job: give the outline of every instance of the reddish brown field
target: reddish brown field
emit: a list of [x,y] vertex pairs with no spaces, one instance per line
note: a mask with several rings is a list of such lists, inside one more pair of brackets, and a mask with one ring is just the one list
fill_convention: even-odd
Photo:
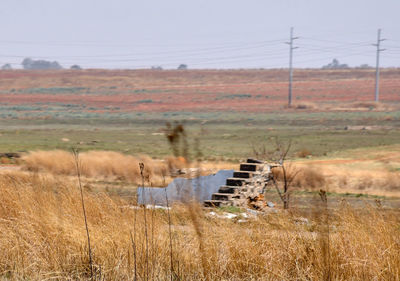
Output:
[[[180,111],[200,112],[205,111],[241,111],[256,112],[275,111],[285,107],[287,100],[287,70],[190,70],[186,71],[168,70],[91,70],[73,71],[69,70],[53,71],[19,71],[0,71],[0,102],[4,105],[30,105],[34,104],[49,105],[56,104],[85,105],[88,111],[149,111],[153,112]],[[294,103],[307,105],[307,109],[316,110],[328,110],[336,108],[344,103],[352,103],[372,101],[374,93],[374,69],[328,70],[316,70],[295,70],[293,87]],[[383,69],[381,73],[381,101],[390,103],[400,101],[400,69]]]

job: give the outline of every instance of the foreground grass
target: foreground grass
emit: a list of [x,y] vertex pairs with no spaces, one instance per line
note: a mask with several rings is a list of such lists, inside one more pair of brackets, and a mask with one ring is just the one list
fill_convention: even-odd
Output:
[[[344,203],[337,209],[328,213],[317,201],[305,212],[294,209],[289,212],[280,211],[244,222],[208,218],[197,205],[175,206],[171,211],[171,232],[169,232],[168,214],[165,210],[147,211],[145,223],[143,209],[132,208],[132,201],[97,193],[85,191],[84,195],[93,255],[94,275],[105,280],[125,280],[137,278],[141,280],[275,280],[321,280],[329,277],[333,280],[400,280],[400,223],[398,211],[365,206],[360,210]],[[0,175],[0,276],[10,280],[32,280],[55,279],[60,280],[85,279],[90,277],[87,249],[87,242],[78,187],[62,178],[43,178],[37,175],[14,174]]]

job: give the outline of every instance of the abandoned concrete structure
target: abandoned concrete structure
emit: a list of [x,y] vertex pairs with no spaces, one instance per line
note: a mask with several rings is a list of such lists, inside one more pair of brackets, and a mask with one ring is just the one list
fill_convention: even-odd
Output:
[[269,186],[273,176],[272,171],[273,168],[279,166],[276,164],[270,164],[263,161],[252,159],[247,159],[246,163],[240,164],[240,170],[234,172],[233,177],[226,180],[226,185],[220,187],[217,193],[213,193],[211,200],[207,200],[203,203],[205,207],[217,207],[230,206],[245,207],[252,201],[262,198],[265,190]]

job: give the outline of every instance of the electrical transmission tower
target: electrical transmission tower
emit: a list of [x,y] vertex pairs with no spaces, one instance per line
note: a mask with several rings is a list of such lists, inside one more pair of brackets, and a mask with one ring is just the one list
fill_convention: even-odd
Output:
[[386,49],[382,49],[381,50],[380,45],[381,42],[386,40],[387,39],[382,39],[380,38],[381,34],[381,29],[378,29],[377,36],[377,43],[372,45],[377,47],[376,54],[376,69],[375,88],[375,102],[378,102],[379,100],[379,73],[380,71],[379,66],[379,62],[380,52],[384,51]]
[[293,71],[292,62],[293,50],[299,48],[297,47],[293,47],[293,41],[299,38],[300,37],[293,37],[293,27],[291,27],[290,32],[290,41],[285,43],[289,45],[289,84],[288,103],[288,107],[291,107],[292,103],[292,89]]

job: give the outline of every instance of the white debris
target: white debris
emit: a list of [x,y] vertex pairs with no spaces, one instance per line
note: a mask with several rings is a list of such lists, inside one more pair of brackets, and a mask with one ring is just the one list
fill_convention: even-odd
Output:
[[155,209],[170,210],[171,208],[172,207],[168,207],[157,205],[146,205],[146,209]]
[[228,213],[224,213],[224,217],[229,219],[233,219],[234,218],[238,216],[236,214]]
[[273,208],[275,207],[275,204],[272,202],[268,201],[267,204],[268,207]]
[[210,216],[223,219],[232,219],[238,217],[238,215],[236,214],[224,212],[222,214],[218,214],[215,212],[212,211],[210,212],[205,215]]
[[[171,210],[171,207],[167,207],[158,205],[146,205],[146,209],[158,209],[167,210]],[[139,209],[143,209],[143,206],[123,206],[122,208]]]
[[260,215],[258,214],[262,214],[262,212],[256,210],[250,209],[246,209],[247,214],[250,216],[254,217]]

